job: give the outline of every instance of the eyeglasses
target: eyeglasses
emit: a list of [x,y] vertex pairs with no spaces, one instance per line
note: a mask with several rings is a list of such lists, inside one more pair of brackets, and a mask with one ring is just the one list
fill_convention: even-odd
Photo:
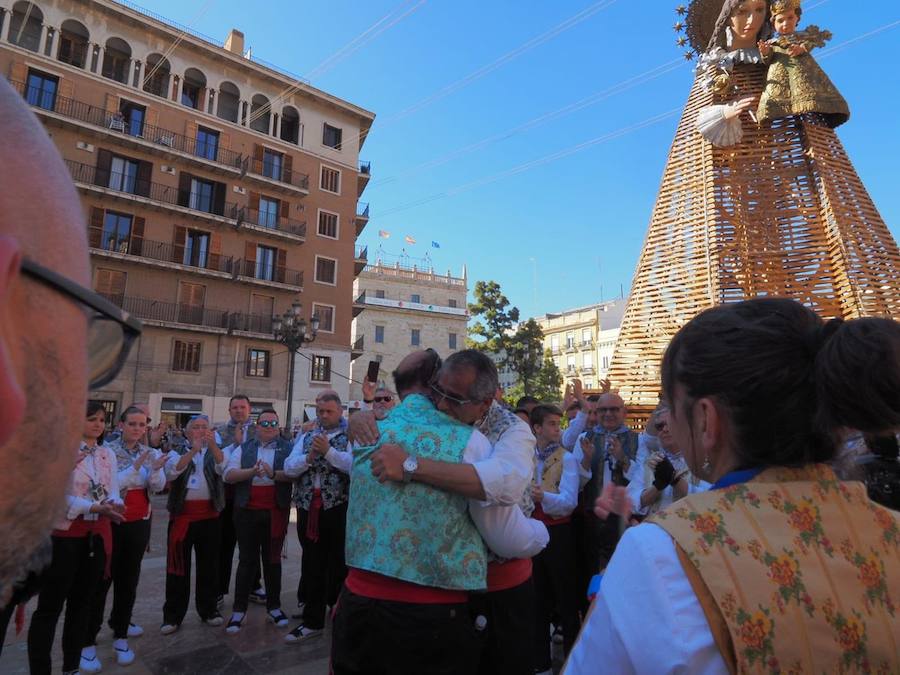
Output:
[[433,364],[431,374],[429,377],[429,383],[436,381],[439,372],[442,366],[442,360],[437,351],[430,347],[425,350],[433,359]]
[[393,400],[393,396],[376,396],[373,400],[378,403],[385,403],[389,402]]
[[114,379],[124,364],[133,343],[142,333],[141,322],[97,293],[27,258],[23,258],[20,270],[38,282],[76,301],[87,308],[89,321],[88,340],[89,390],[99,389]]
[[597,409],[598,413],[602,414],[609,413],[614,413],[620,411],[622,407],[598,407]]
[[661,431],[661,430],[669,427],[668,422],[660,422],[655,424],[655,428],[657,431]]
[[472,399],[461,399],[444,391],[437,383],[431,385],[431,388],[439,398],[435,401],[435,405],[439,405],[442,399],[446,399],[449,403],[455,407],[459,407],[471,403]]
[[257,423],[257,426],[264,428],[277,428],[279,424],[278,420],[270,420],[266,421],[261,421]]

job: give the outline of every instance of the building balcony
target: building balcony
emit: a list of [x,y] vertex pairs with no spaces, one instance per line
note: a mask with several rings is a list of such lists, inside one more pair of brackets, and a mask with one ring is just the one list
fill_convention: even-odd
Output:
[[276,265],[266,264],[253,260],[240,260],[235,264],[236,276],[239,281],[289,290],[298,291],[303,289],[303,272]]
[[248,157],[243,160],[241,168],[242,174],[248,178],[270,187],[298,194],[307,195],[309,191],[309,175]]
[[362,356],[364,352],[364,347],[365,337],[364,335],[357,338],[353,343],[351,347],[351,360],[354,360]]
[[357,203],[356,215],[354,220],[356,228],[356,234],[357,238],[361,234],[369,220],[369,212],[370,208],[368,203]]
[[358,197],[362,195],[370,180],[371,176],[371,164],[368,160],[364,162],[360,161],[359,170],[357,177]]
[[133,237],[116,241],[98,228],[89,228],[89,237],[92,255],[101,257],[133,261],[156,267],[196,273],[206,276],[213,276],[225,279],[231,279],[235,273],[234,257],[193,250],[187,247]]
[[583,340],[579,346],[580,350],[584,351],[586,350],[590,350],[594,348],[594,342],[591,340]]
[[551,346],[549,350],[548,350],[552,356],[558,356],[563,353],[561,352],[564,350],[557,345],[555,346]]
[[594,374],[595,370],[593,366],[591,365],[592,366],[585,365],[580,368],[580,373],[583,375],[590,375]]
[[297,243],[305,243],[306,237],[307,225],[306,221],[297,221],[282,217],[276,217],[270,213],[259,211],[255,209],[241,208],[238,215],[238,225],[255,233]]
[[114,137],[121,144],[168,156],[177,156],[209,169],[222,171],[234,175],[238,175],[244,160],[238,152],[192,138],[168,129],[144,123],[130,123],[121,112],[113,111],[75,99],[59,96],[48,97],[39,90],[20,82],[10,82],[44,121],[86,130],[94,135],[107,138]]
[[356,247],[354,259],[354,276],[358,276],[366,267],[368,263],[368,247]]
[[93,166],[66,159],[65,163],[68,167],[74,181],[79,188],[94,193],[162,209],[182,215],[186,215],[219,223],[231,223],[237,220],[239,213],[239,206],[230,202],[205,201],[187,191],[180,191],[177,187],[169,186],[149,181],[136,179],[132,176],[110,171],[102,171]]
[[363,293],[355,299],[353,303],[352,310],[352,317],[355,318],[360,314],[366,309],[366,295],[367,294]]
[[574,342],[570,342],[572,343],[567,343],[564,348],[565,353],[573,353],[577,351],[577,348]]
[[272,338],[272,316],[267,316],[243,313],[206,307],[200,307],[179,303],[161,301],[156,299],[127,296],[104,295],[107,299],[147,324],[178,329],[225,334],[237,331]]

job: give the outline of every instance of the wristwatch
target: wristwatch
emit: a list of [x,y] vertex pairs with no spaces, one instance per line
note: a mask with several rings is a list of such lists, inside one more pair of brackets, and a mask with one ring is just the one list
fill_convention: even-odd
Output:
[[407,483],[411,481],[414,473],[418,470],[418,465],[417,458],[413,455],[408,455],[402,466],[403,470],[403,481]]

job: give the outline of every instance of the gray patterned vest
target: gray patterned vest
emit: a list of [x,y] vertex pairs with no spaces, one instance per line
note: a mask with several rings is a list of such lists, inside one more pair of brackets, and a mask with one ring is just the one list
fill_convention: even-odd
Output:
[[[349,498],[349,488],[350,476],[334,468],[323,456],[311,452],[311,446],[315,433],[306,433],[303,439],[303,451],[312,459],[308,461],[309,469],[302,474],[295,483],[293,503],[305,510],[309,510],[313,496],[315,476],[319,477],[323,508],[327,510],[347,502]],[[339,451],[346,451],[348,446],[348,439],[346,433],[342,430],[329,439],[329,445]]]

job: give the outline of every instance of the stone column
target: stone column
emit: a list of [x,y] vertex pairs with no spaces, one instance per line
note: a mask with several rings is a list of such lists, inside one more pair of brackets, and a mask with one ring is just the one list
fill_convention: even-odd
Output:
[[275,115],[270,107],[269,113],[268,111],[269,120],[268,135],[273,137],[275,128]]
[[275,137],[280,139],[281,137],[282,119],[282,115],[277,115],[277,120],[275,126],[274,133]]
[[105,50],[104,46],[97,44],[95,47],[93,56],[97,57],[96,58],[96,62],[91,72],[98,74],[102,73],[104,54],[105,54]]
[[55,27],[47,25],[42,27],[42,35],[41,44],[39,48],[39,53],[42,55],[52,54],[54,42]]
[[215,101],[216,94],[216,90],[212,89],[208,89],[208,98],[207,111],[209,114],[216,115],[215,107],[216,99]]
[[246,127],[247,126],[248,112],[248,102],[245,100],[239,100],[239,125]]
[[9,43],[9,34],[12,21],[12,11],[4,8],[0,10],[0,18],[2,18],[2,34],[0,34],[0,41]]
[[183,78],[177,75],[175,75],[176,96],[175,101],[177,104],[181,104],[181,100],[183,91]]
[[144,83],[145,69],[145,61],[138,61],[137,64],[137,85],[136,85],[139,90],[143,90]]

